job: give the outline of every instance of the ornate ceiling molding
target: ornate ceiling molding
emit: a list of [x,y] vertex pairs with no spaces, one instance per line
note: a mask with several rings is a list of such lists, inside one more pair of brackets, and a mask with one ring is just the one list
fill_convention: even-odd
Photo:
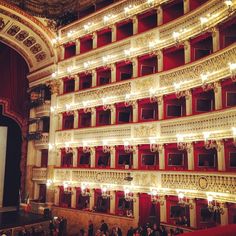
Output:
[[56,59],[56,54],[53,47],[51,43],[51,39],[55,37],[54,34],[39,21],[35,18],[25,13],[19,9],[15,7],[10,5],[3,1],[0,1],[0,41],[8,45],[14,49],[22,55],[26,61],[28,65],[31,72],[38,70],[53,63]]

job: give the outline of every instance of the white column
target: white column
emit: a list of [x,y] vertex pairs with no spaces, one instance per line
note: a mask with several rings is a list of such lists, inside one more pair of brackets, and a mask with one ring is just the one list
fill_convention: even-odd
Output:
[[[58,119],[58,123],[57,121],[58,125],[57,123],[58,130],[61,130],[62,128],[62,113],[60,113],[57,115]],[[51,120],[53,115],[51,115],[50,119]],[[50,127],[50,133],[51,131],[51,126]],[[51,125],[51,121],[50,120],[50,125]],[[56,123],[56,120],[55,121]]]
[[64,83],[62,79],[60,79],[59,92],[59,94],[63,94],[64,88]]
[[39,184],[36,182],[34,182],[34,194],[33,199],[39,199]]
[[183,0],[184,4],[184,14],[188,13],[190,10],[190,4],[189,0]]
[[75,110],[74,113],[74,127],[73,125],[74,129],[77,129],[78,127],[78,117],[79,113],[78,115],[78,110]]
[[111,111],[110,109],[111,113],[111,124],[116,124],[116,106],[115,105],[111,105]]
[[159,96],[161,97],[158,97],[158,120],[162,120],[164,117],[164,107],[163,96]]
[[194,170],[194,151],[193,144],[191,143],[186,144],[188,145],[187,155],[188,161],[188,170]]
[[221,219],[221,225],[228,225],[228,209],[226,204],[224,202],[223,204],[222,202],[221,207],[223,207],[224,211],[224,213],[220,215]]
[[63,60],[65,55],[65,49],[64,45],[61,45],[60,48],[60,59]]
[[110,168],[115,168],[115,147],[111,147],[110,154]]
[[133,156],[133,169],[138,169],[138,150],[137,146],[134,147]]
[[36,149],[34,147],[34,141],[28,141],[27,150],[27,166],[33,166],[35,165]]
[[163,145],[161,145],[158,152],[159,154],[159,168],[161,169],[165,169],[165,150]]
[[191,60],[191,54],[190,41],[185,41],[184,44],[184,52],[185,60],[185,64],[189,63]]
[[134,196],[133,209],[134,212],[133,213],[134,218],[138,223],[139,219],[139,194],[138,193],[134,193]]
[[61,151],[59,148],[55,153],[54,151],[55,155],[55,161],[54,159],[56,167],[61,167]]
[[95,149],[96,148],[92,147],[89,149],[91,150],[90,153],[90,158],[91,160],[90,159],[91,166],[89,167],[94,168],[95,166]]
[[96,126],[96,110],[97,109],[93,108],[91,110],[91,125],[92,127]]
[[190,227],[195,228],[197,227],[196,212],[196,201],[193,199],[191,199],[189,200],[191,204],[190,211]]
[[72,187],[71,203],[71,208],[76,208],[76,188],[74,187]]
[[117,37],[117,29],[115,24],[111,26],[113,27],[111,29],[112,35],[112,42],[115,42]]
[[115,214],[115,207],[116,199],[116,195],[115,191],[110,191],[110,196],[111,194],[110,201],[110,212],[111,214]]
[[160,222],[167,222],[167,217],[166,210],[167,212],[166,207],[166,200],[164,196],[162,204],[160,204]]
[[134,35],[138,33],[138,21],[137,16],[135,16],[132,18],[133,26],[133,35]]
[[220,37],[219,28],[215,27],[214,26],[212,34],[212,38],[213,42],[212,41],[213,45],[213,52],[215,52],[219,50],[220,48]]
[[90,194],[89,209],[92,210],[93,210],[94,206],[95,202],[94,204],[95,198],[95,196],[94,189],[90,189]]
[[117,65],[113,64],[111,66],[111,82],[115,82],[116,80],[116,66]]
[[34,161],[33,160],[34,164],[32,164],[37,166],[35,167],[41,167],[41,150],[37,150],[35,151],[36,153],[36,157]]
[[92,87],[95,87],[97,84],[97,75],[96,70],[92,70]]
[[78,39],[75,40],[76,50],[76,55],[80,54],[80,40]]
[[222,88],[220,83],[219,82],[215,82],[214,85],[214,89],[215,105],[215,109],[217,110],[222,108]]
[[78,157],[77,159],[78,155],[78,151],[77,148],[73,148],[73,167],[77,167],[77,161]]
[[60,191],[59,187],[55,187],[55,191],[54,200],[54,205],[58,206],[59,204],[59,199]]
[[218,166],[218,171],[225,171],[225,165],[224,150],[224,146],[223,141],[217,141],[217,150]]
[[162,25],[163,23],[163,10],[161,6],[160,5],[157,9],[157,22],[158,26]]
[[74,76],[75,86],[75,91],[78,91],[79,89],[79,76],[77,75]]
[[134,101],[133,106],[132,104],[133,112],[133,122],[137,122],[138,120],[138,114],[139,116],[138,111],[138,105],[137,101]]
[[97,47],[97,34],[98,33],[94,32],[92,37],[93,41],[93,49],[96,49]]
[[157,53],[157,62],[158,66],[157,64],[158,72],[164,71],[163,70],[163,51],[162,50],[158,50]]
[[138,76],[138,61],[137,57],[133,57],[135,58],[132,58],[133,74],[133,78],[139,77]]
[[187,93],[185,97],[186,101],[186,115],[192,115],[192,94],[190,90],[186,91],[186,93]]

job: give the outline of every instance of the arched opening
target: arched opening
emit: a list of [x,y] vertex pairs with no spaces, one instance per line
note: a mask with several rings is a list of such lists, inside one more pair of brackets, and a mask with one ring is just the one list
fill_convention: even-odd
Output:
[[0,106],[0,127],[7,127],[7,135],[6,139],[7,143],[6,148],[6,156],[5,173],[4,184],[3,205],[4,207],[11,206],[17,206],[19,201],[20,180],[21,176],[20,166],[21,154],[22,137],[21,130],[18,124],[12,119],[8,117],[3,115],[3,108],[4,107]]
[[[6,155],[5,176],[3,190],[3,207],[12,206],[18,206],[19,194],[20,187],[24,191],[25,181],[24,183],[25,169],[26,151],[27,146],[22,144],[22,137],[27,134],[22,133],[23,127],[23,123],[27,122],[29,116],[28,93],[27,95],[28,83],[27,76],[29,69],[23,57],[16,51],[7,45],[0,42],[0,80],[1,84],[0,89],[0,127],[7,127],[7,136]],[[24,151],[22,148],[23,145]]]

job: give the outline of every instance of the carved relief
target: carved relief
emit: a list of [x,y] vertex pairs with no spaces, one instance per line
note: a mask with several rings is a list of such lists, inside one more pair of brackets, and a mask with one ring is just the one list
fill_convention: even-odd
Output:
[[20,41],[22,41],[28,37],[29,33],[24,30],[21,31],[16,35],[16,39]]
[[134,130],[134,137],[152,137],[157,135],[157,129],[156,125],[152,124],[154,125],[140,125],[135,127]]
[[7,33],[12,36],[16,35],[20,30],[20,27],[15,25],[13,25],[13,27],[12,25],[10,29],[8,29]]
[[32,36],[28,37],[23,43],[28,47],[32,47],[31,46],[36,43],[36,39],[33,37]]
[[0,30],[2,30],[5,26],[6,25],[2,17],[0,17]]

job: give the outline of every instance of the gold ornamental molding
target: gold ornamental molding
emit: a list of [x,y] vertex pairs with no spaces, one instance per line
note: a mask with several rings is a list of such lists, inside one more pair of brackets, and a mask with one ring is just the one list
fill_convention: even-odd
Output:
[[103,146],[103,140],[109,140],[109,145],[123,145],[124,139],[129,140],[135,145],[150,142],[149,138],[152,137],[159,141],[157,143],[176,143],[178,134],[185,135],[186,142],[191,142],[200,140],[204,140],[203,132],[211,132],[211,139],[218,140],[233,137],[232,128],[236,126],[236,109],[234,108],[224,110],[211,112],[207,114],[203,114],[180,118],[177,120],[169,120],[157,121],[139,124],[112,125],[104,127],[92,127],[88,129],[79,129],[60,131],[56,131],[55,142],[57,148],[64,147],[67,141],[73,147],[83,146],[83,142],[85,141],[89,142],[89,146]]
[[15,7],[6,3],[5,1],[0,1],[0,33],[1,41],[5,43],[13,48],[21,54],[25,59],[28,64],[29,68],[31,72],[33,71],[49,65],[54,62],[53,58],[57,56],[55,52],[51,43],[51,40],[54,36],[44,25],[35,18],[29,15]]
[[[211,194],[217,200],[233,202],[236,202],[236,176],[232,174],[212,173],[196,173],[184,171],[179,172],[179,173],[171,171],[156,171],[118,170],[102,170],[104,171],[93,169],[73,169],[55,168],[53,180],[55,186],[63,185],[65,181],[73,187],[77,187],[86,182],[90,189],[97,188],[101,188],[101,184],[107,186],[109,190],[124,190],[124,186],[129,186],[132,192],[139,193],[150,193],[151,189],[156,188],[163,195],[178,195],[179,190],[180,191],[184,192],[187,197],[196,198],[207,198],[207,194]],[[127,181],[127,177],[131,177],[132,181]],[[33,172],[36,171],[38,176],[38,170],[33,168]]]
[[47,168],[33,168],[32,180],[37,181],[45,181],[46,183],[47,177]]

